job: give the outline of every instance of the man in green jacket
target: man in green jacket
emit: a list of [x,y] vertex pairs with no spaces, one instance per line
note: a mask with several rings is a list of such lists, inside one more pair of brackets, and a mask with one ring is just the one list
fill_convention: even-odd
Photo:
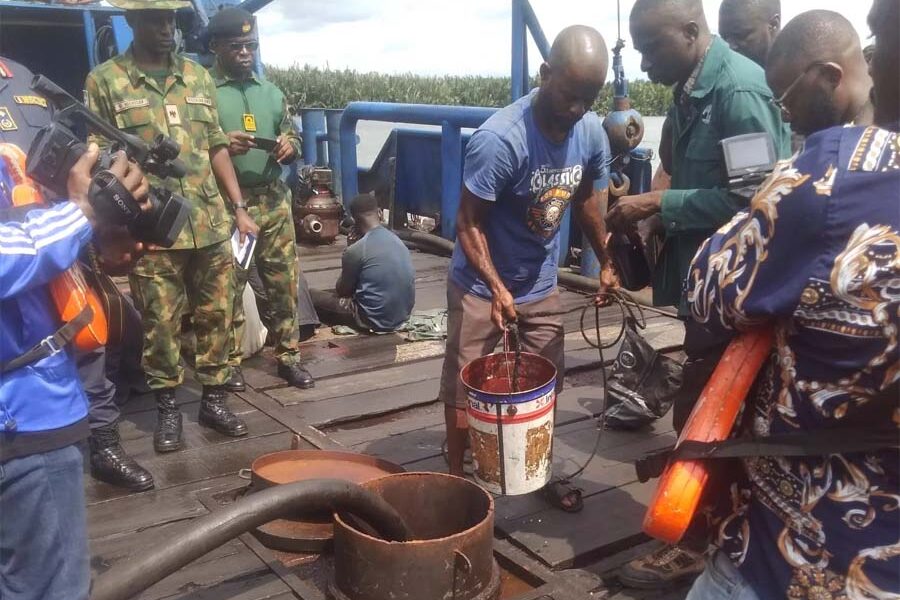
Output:
[[[664,243],[653,272],[653,299],[655,305],[675,305],[686,320],[684,385],[674,406],[676,429],[682,425],[719,357],[717,351],[725,344],[691,322],[682,288],[691,261],[703,241],[748,205],[745,199],[728,192],[720,140],[737,135],[762,132],[771,134],[779,159],[790,155],[790,131],[782,121],[760,65],[730,49],[726,42],[710,34],[701,0],[638,0],[631,13],[630,27],[635,47],[642,55],[641,67],[652,81],[674,87],[674,101],[667,114],[672,126],[671,189],[622,197],[606,218],[610,230],[631,231],[639,221],[659,214]],[[702,571],[702,556],[665,547],[658,552],[630,564],[619,574],[624,583],[638,587],[663,587]]]
[[[281,179],[282,165],[295,161],[300,156],[300,140],[293,127],[284,94],[272,83],[258,77],[254,72],[258,44],[254,17],[242,8],[227,8],[218,12],[210,21],[211,47],[217,58],[211,73],[216,85],[219,122],[229,138],[229,151],[249,214],[261,228],[253,256],[266,296],[270,319],[267,324],[274,338],[278,374],[294,387],[309,388],[314,386],[313,377],[299,364],[298,327],[296,311],[298,270],[291,207],[291,191]],[[235,266],[234,312],[230,360],[232,375],[228,385],[231,391],[243,391],[245,386],[241,371],[241,349],[245,322],[242,294],[249,277],[249,269]],[[263,148],[263,139],[274,140],[274,148]]]

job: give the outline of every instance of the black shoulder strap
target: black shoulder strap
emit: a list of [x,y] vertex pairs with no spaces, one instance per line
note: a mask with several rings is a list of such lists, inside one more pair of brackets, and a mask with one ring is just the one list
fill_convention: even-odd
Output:
[[69,343],[74,339],[78,332],[88,325],[93,318],[93,311],[87,303],[80,313],[74,318],[66,323],[55,332],[18,357],[4,363],[0,363],[0,374],[4,374],[33,363],[58,353]]
[[900,430],[893,426],[883,427],[877,429],[857,427],[834,429],[825,429],[807,432],[779,434],[763,437],[738,437],[716,442],[683,441],[676,447],[670,447],[647,455],[637,461],[635,465],[639,480],[643,482],[661,475],[670,460],[700,460],[755,457],[760,456],[821,456],[835,454],[866,452],[900,448]]

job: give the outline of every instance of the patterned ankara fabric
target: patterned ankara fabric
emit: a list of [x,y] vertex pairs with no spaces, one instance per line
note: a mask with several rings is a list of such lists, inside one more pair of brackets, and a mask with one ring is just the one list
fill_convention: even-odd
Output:
[[[849,427],[883,430],[900,425],[898,326],[900,306],[900,139],[896,133],[871,126],[827,129],[808,138],[804,153],[780,164],[754,197],[749,210],[739,214],[701,247],[689,271],[688,298],[695,319],[709,326],[744,329],[765,322],[776,322],[776,347],[748,402],[745,421],[756,436],[830,429],[837,439]],[[717,498],[716,543],[724,550],[761,598],[870,599],[900,598],[900,452],[888,451],[808,457],[759,457],[744,459],[728,495]]]

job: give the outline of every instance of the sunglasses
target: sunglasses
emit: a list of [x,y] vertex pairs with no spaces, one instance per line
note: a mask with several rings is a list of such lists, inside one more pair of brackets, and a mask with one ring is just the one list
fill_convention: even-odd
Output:
[[259,45],[259,41],[250,41],[246,42],[232,42],[227,44],[227,47],[233,52],[240,52],[246,50],[249,52],[254,52],[258,49]]
[[789,116],[790,112],[785,103],[790,95],[791,95],[799,84],[813,69],[831,64],[826,61],[815,61],[807,66],[785,90],[783,94],[777,98],[773,98],[771,101],[775,106],[779,108],[783,115]]

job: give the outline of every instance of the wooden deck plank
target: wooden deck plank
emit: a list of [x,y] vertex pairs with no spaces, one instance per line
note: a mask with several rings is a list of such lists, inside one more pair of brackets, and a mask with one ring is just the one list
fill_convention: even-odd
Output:
[[519,519],[515,524],[503,528],[510,538],[553,569],[566,568],[583,565],[620,551],[645,539],[641,526],[648,502],[656,486],[656,482],[633,483],[586,498],[582,513],[571,514],[552,508]]
[[444,419],[443,404],[435,402],[424,406],[412,408],[403,412],[368,420],[358,423],[342,423],[323,430],[329,437],[347,446],[354,446],[375,440],[437,425],[443,425]]
[[349,395],[324,401],[300,404],[287,407],[286,410],[295,412],[311,425],[318,428],[363,418],[376,416],[434,402],[437,395],[436,380],[426,380],[385,389]]
[[138,596],[135,600],[264,600],[290,591],[290,588],[247,548],[238,542],[239,550],[235,553],[211,561],[192,563],[152,586]]
[[442,445],[446,437],[444,424],[440,423],[432,426],[355,445],[351,448],[356,451],[381,458],[388,461],[403,465],[431,457],[440,456],[442,452]]
[[[374,370],[399,364],[443,356],[445,342],[434,340],[410,342],[397,333],[376,336],[363,335],[335,338],[324,344],[301,349],[301,361],[317,381],[331,377],[342,377],[348,374]],[[255,389],[265,391],[288,386],[276,373],[277,367],[271,356],[270,350],[266,349],[262,354],[244,362],[243,371],[247,383]]]
[[398,382],[411,383],[437,378],[440,374],[443,358],[419,361],[414,364],[406,364],[384,368],[374,372],[353,372],[341,377],[329,378],[318,382],[315,388],[301,391],[288,388],[271,389],[267,394],[285,406],[322,401],[363,392],[381,390],[396,386]]
[[119,534],[127,534],[170,523],[188,520],[209,512],[197,498],[197,494],[241,486],[245,482],[233,474],[215,479],[199,481],[163,489],[156,489],[141,493],[97,501],[88,501],[87,516],[89,536],[91,540],[99,539]]
[[[265,453],[290,449],[292,434],[287,431],[283,432],[242,439],[238,438],[228,442],[195,448],[190,448],[168,454],[156,454],[140,459],[141,464],[152,473],[157,489],[162,491],[167,488],[237,473],[240,469],[249,468],[254,458]],[[100,501],[127,495],[128,491],[91,480],[85,483],[85,492],[89,501]]]

